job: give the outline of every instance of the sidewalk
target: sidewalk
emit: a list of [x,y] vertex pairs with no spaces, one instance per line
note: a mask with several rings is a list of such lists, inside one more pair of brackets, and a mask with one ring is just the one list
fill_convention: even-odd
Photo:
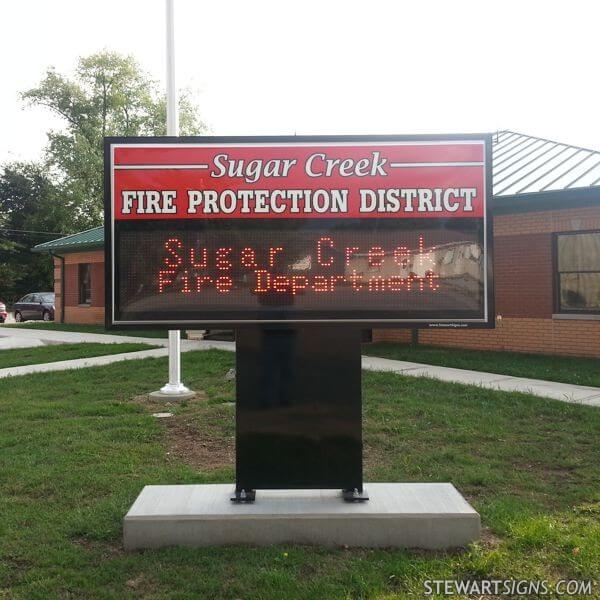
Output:
[[[600,407],[600,388],[583,386],[475,371],[466,370],[401,361],[369,356],[362,356],[362,366],[363,370],[391,372],[406,376],[423,377],[505,391],[522,392],[566,402]],[[56,331],[47,331],[18,329],[18,336],[41,338],[50,343],[81,343],[88,342],[111,343],[140,342],[163,347],[157,349],[41,364],[0,369],[0,378],[34,373],[55,371],[105,365],[120,361],[167,356],[167,340],[163,338],[150,338]],[[235,342],[181,340],[181,351],[218,349],[235,352]],[[11,328],[11,335],[16,329]]]
[[[129,360],[137,360],[147,358],[159,358],[168,356],[168,348],[164,347],[145,350],[93,357],[52,362],[46,363],[4,368],[0,370],[0,379],[8,377],[37,373],[41,373],[106,365],[117,362]],[[193,350],[223,349],[233,351],[234,348],[222,347],[222,344],[234,344],[230,342],[209,341],[205,342],[182,342],[181,351],[186,352]],[[146,339],[149,344],[155,344],[155,340],[151,338],[125,338],[125,342]]]
[[[143,337],[36,329],[14,328],[0,328],[0,348],[17,348],[23,346],[18,342],[29,342],[28,346],[38,346],[67,343],[99,343],[103,344],[124,343],[140,343],[161,347],[146,350],[85,358],[59,361],[0,369],[0,379],[14,376],[106,365],[121,361],[163,357],[168,355],[168,340],[164,338],[151,338]],[[181,351],[220,349],[235,351],[234,343],[229,342],[181,340]]]
[[[144,343],[152,345],[166,347],[168,344],[168,338],[153,338],[130,336],[63,331],[46,329],[30,329],[14,326],[16,327],[4,327],[0,328],[0,342],[5,338],[12,338],[24,340],[42,340],[48,343],[100,343],[104,344],[117,343]],[[182,345],[189,342],[186,340],[182,340]]]
[[571,403],[600,407],[600,388],[503,375],[477,371],[466,370],[401,361],[369,356],[362,356],[362,368],[371,371],[387,371],[407,376],[426,377],[437,379],[448,382],[479,386],[490,389],[522,392]]

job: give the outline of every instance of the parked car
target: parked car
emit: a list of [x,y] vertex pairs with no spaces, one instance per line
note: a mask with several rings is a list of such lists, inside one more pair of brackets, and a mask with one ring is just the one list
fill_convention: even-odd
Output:
[[55,310],[55,295],[51,292],[39,292],[26,295],[13,305],[15,322],[22,322],[31,319],[41,319],[45,321],[49,321],[54,320]]
[[0,301],[0,323],[4,323],[6,320],[8,316],[5,303]]

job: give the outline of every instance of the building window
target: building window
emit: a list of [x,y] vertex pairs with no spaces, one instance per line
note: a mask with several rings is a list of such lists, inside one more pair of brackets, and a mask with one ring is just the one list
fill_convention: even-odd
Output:
[[79,305],[91,305],[91,265],[88,263],[81,263],[79,266]]
[[600,231],[591,232],[563,233],[555,234],[556,280],[556,313],[600,314]]

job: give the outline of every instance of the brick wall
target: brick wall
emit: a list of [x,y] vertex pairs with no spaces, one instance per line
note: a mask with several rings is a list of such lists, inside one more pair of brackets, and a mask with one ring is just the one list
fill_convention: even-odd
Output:
[[548,233],[539,234],[500,236],[494,239],[494,271],[496,310],[497,314],[513,317],[538,317],[551,318],[553,309],[552,235]]
[[55,308],[55,320],[60,322],[61,318],[62,304],[61,281],[61,261],[56,258],[53,259],[54,265],[54,278]]
[[88,307],[66,306],[65,315],[65,323],[91,324],[104,324],[104,307]]
[[78,264],[65,264],[64,270],[65,286],[65,293],[64,306],[67,307],[78,306]]
[[[501,215],[494,218],[494,261],[496,314],[500,317],[495,330],[420,330],[419,343],[442,346],[600,357],[600,319],[572,319],[553,317],[553,289],[554,281],[552,247],[552,232],[600,229],[600,207],[586,207],[577,209]],[[388,329],[374,331],[374,341],[410,341],[410,335],[408,331]]]
[[[501,350],[547,354],[600,357],[600,321],[521,318],[503,318],[494,330],[471,330],[457,331],[451,330],[435,331],[423,329],[419,331],[419,342],[423,344],[486,350]],[[410,342],[410,335],[405,332],[390,330],[375,330],[374,335],[375,341],[393,341]]]
[[105,300],[105,287],[104,263],[91,263],[91,307],[100,307],[104,308]]
[[[65,254],[64,276],[65,280],[65,316],[64,321],[68,323],[101,324],[104,322],[104,255],[102,251],[91,251]],[[90,306],[79,305],[79,288],[78,284],[79,268],[80,263],[91,263],[91,302]],[[55,319],[60,322],[63,305],[61,296],[60,259],[54,259],[56,308],[55,313]]]

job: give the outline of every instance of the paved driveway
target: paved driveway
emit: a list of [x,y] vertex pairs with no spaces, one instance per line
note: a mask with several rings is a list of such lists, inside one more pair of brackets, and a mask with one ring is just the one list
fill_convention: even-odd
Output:
[[14,329],[9,328],[5,328],[0,324],[0,350],[36,347],[51,344],[62,343],[58,342],[46,341],[40,336],[23,336],[13,333]]
[[[167,346],[169,341],[165,338],[150,338],[131,336],[127,336],[81,332],[75,332],[40,328],[38,329],[31,329],[17,325],[7,327],[0,324],[0,339],[12,339],[14,344],[25,343],[32,341],[31,345],[35,345],[37,340],[43,345],[55,343],[126,343],[130,342],[139,343],[144,343],[159,346]],[[24,345],[16,345],[12,347],[28,347]],[[182,340],[182,344],[187,343]]]

